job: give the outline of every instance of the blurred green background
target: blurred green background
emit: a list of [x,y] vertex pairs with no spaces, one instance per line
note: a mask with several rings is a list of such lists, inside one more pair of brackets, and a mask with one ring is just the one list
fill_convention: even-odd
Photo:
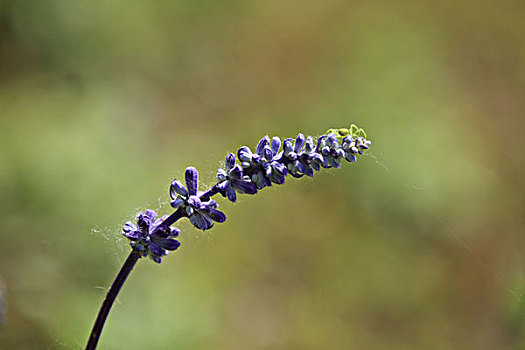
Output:
[[199,169],[203,186],[210,186],[227,153],[243,145],[254,146],[264,134],[292,137],[300,132],[317,136],[330,127],[345,127],[354,122],[365,129],[373,142],[370,155],[351,165],[318,173],[314,179],[292,179],[233,204],[218,199],[229,220],[204,233],[181,221],[183,246],[160,265],[141,260],[127,282],[109,318],[99,346],[106,349],[525,349],[525,188],[524,173],[525,49],[525,1],[510,1],[246,1],[0,0],[0,277],[5,313],[0,328],[0,349],[82,349],[106,291],[128,253],[128,243],[119,236],[120,226],[142,209],[153,208],[167,215],[169,182],[191,164]]

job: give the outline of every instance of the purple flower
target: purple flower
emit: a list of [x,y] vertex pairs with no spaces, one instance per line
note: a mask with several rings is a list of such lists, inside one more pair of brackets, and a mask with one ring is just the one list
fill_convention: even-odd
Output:
[[257,193],[257,188],[250,180],[249,176],[244,176],[242,167],[238,164],[235,164],[235,155],[231,153],[226,156],[225,163],[225,170],[221,169],[218,169],[217,176],[219,192],[225,197],[228,197],[229,201],[235,202],[237,197],[236,190],[242,193],[249,194],[253,194]]
[[185,172],[186,188],[176,179],[172,181],[170,188],[170,195],[172,199],[170,203],[173,208],[176,209],[182,208],[192,224],[196,227],[202,230],[210,229],[213,225],[213,221],[221,223],[225,221],[226,217],[224,213],[216,209],[219,206],[215,200],[202,201],[198,194],[198,171],[193,167],[188,167]]
[[283,152],[280,161],[285,164],[290,174],[294,177],[299,178],[305,175],[313,177],[314,173],[312,166],[317,170],[319,170],[319,165],[324,162],[323,156],[317,153],[314,146],[312,137],[305,138],[303,134],[299,133],[293,144],[291,138],[285,139],[283,146]]
[[140,212],[137,216],[137,226],[129,221],[123,226],[121,233],[131,241],[130,244],[133,249],[141,252],[143,256],[148,256],[155,262],[160,263],[162,256],[168,255],[169,251],[175,250],[180,246],[180,242],[174,239],[181,231],[176,227],[171,228],[161,224],[166,217],[166,216],[157,219],[157,214],[154,210],[148,209],[146,211]]
[[249,147],[245,146],[241,147],[238,151],[238,157],[242,164],[244,170],[244,174],[249,176],[252,182],[256,185],[257,189],[261,189],[268,186],[271,186],[272,182],[278,184],[283,184],[287,173],[286,167],[278,161],[280,157],[279,150],[281,142],[279,138],[275,136],[271,141],[267,134],[259,142],[256,148],[256,152],[252,153]]
[[367,140],[363,137],[357,137],[355,143],[356,141],[356,144],[359,149],[359,153],[362,155],[364,155],[364,151],[369,149],[370,144],[371,146],[371,141],[369,140]]
[[322,155],[325,160],[321,166],[324,168],[332,168],[330,167],[340,168],[341,161],[344,156],[345,158],[345,151],[339,147],[337,138],[337,134],[331,133],[330,134],[321,136],[318,140],[316,148],[316,152]]
[[364,151],[368,149],[372,141],[367,140],[362,137],[358,137],[354,140],[351,136],[347,136],[343,138],[341,147],[345,153],[345,159],[350,162],[355,162],[357,159],[355,154],[364,154]]
[[324,159],[322,155],[316,152],[312,136],[307,136],[304,147],[302,151],[298,155],[298,161],[302,164],[303,168],[301,172],[313,178],[314,174],[312,167],[316,170],[320,170],[320,165],[324,163]]
[[350,136],[345,136],[343,140],[341,148],[345,151],[345,159],[350,162],[355,162],[357,159],[355,155],[359,153],[359,149],[356,144],[355,140]]

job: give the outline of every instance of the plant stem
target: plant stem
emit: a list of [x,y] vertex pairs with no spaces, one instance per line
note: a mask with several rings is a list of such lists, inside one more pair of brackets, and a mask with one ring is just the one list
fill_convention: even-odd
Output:
[[184,217],[185,214],[181,207],[179,208],[174,212],[162,222],[162,223],[158,226],[163,225],[167,227],[171,226],[172,224],[181,218]]
[[214,186],[209,189],[205,192],[200,195],[200,199],[203,201],[207,201],[210,200],[211,197],[218,193],[219,193],[219,189],[218,184],[215,184]]
[[133,269],[140,256],[138,252],[132,250],[111,286],[107,294],[101,307],[92,330],[85,350],[92,350],[96,349],[104,324],[114,301],[128,276]]

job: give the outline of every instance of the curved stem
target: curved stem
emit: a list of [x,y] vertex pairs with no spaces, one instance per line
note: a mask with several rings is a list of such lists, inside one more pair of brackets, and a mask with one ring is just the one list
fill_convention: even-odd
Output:
[[219,189],[218,184],[215,184],[214,186],[209,189],[205,192],[200,195],[200,199],[204,201],[206,201],[210,200],[210,198],[218,193],[219,193]]
[[105,322],[113,303],[117,296],[121,288],[140,257],[139,253],[133,250],[129,255],[118,274],[111,286],[107,294],[101,307],[92,330],[85,350],[92,350],[96,349],[98,341],[100,337]]
[[[92,350],[96,349],[101,333],[110,310],[121,288],[140,257],[140,253],[132,250],[111,286],[100,309],[89,338],[86,350]],[[165,219],[161,224],[168,227],[184,216],[186,216],[182,208],[179,208]],[[217,185],[216,185],[201,195],[201,198],[208,200],[212,196],[219,192]]]

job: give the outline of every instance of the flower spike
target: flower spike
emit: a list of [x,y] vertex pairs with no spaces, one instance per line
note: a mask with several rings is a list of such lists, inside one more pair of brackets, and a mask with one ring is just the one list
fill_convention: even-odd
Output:
[[135,250],[157,262],[170,251],[177,249],[180,243],[173,239],[180,232],[177,228],[168,228],[180,218],[187,217],[194,226],[201,230],[211,229],[215,223],[223,223],[226,219],[225,214],[217,209],[219,204],[210,197],[220,194],[235,204],[240,193],[254,195],[264,188],[274,184],[283,185],[287,174],[299,179],[305,175],[312,177],[322,168],[340,168],[343,159],[351,163],[356,162],[358,155],[364,155],[371,145],[364,130],[353,124],[348,128],[330,129],[316,140],[299,132],[295,139],[265,136],[257,144],[254,152],[247,146],[240,147],[237,152],[237,158],[232,152],[226,156],[224,166],[217,171],[216,184],[204,192],[199,191],[198,172],[195,167],[187,167],[185,173],[185,184],[174,178],[170,186],[171,207],[176,211],[164,220],[157,219],[157,213],[149,209],[137,215],[137,225],[128,222],[123,226],[122,234],[130,240],[131,247]]

